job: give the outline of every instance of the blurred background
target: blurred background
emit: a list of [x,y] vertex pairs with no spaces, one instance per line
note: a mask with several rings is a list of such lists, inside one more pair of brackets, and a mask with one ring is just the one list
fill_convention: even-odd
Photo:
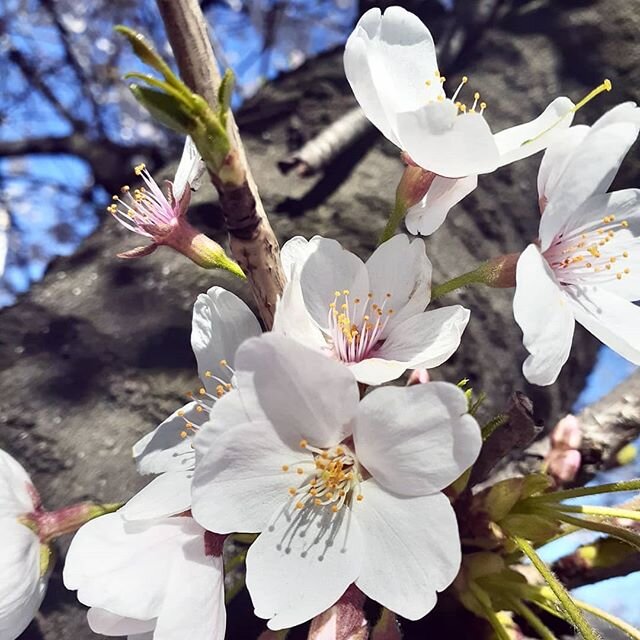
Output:
[[[154,174],[170,178],[183,142],[150,119],[134,102],[121,76],[140,67],[124,42],[111,31],[114,24],[127,24],[147,34],[165,56],[172,56],[154,2],[147,0],[94,0],[84,3],[61,0],[3,0],[0,11],[0,307],[0,445],[16,455],[33,475],[50,508],[89,496],[108,502],[126,498],[142,485],[129,458],[130,445],[174,409],[182,394],[197,385],[189,341],[190,310],[197,293],[219,283],[248,298],[240,283],[200,270],[165,248],[139,262],[121,262],[114,255],[139,243],[104,213],[112,193],[133,180],[133,166],[144,161]],[[356,106],[342,71],[342,47],[359,16],[370,7],[400,4],[419,14],[435,35],[442,70],[454,87],[464,72],[489,105],[486,116],[494,131],[533,118],[558,94],[577,100],[608,76],[615,90],[584,107],[575,120],[590,123],[612,105],[635,98],[640,81],[640,13],[635,3],[606,0],[436,0],[376,3],[364,0],[202,0],[219,62],[233,69],[238,83],[233,105],[266,208],[281,242],[294,235],[329,234],[366,257],[385,222],[402,168],[396,150],[365,122],[356,127],[338,156],[306,178],[296,169],[295,152]],[[578,330],[573,355],[556,386],[544,390],[528,387],[519,373],[524,354],[520,334],[511,317],[511,292],[471,290],[453,294],[445,303],[461,302],[475,311],[460,352],[433,375],[455,381],[465,376],[489,397],[484,411],[489,416],[502,408],[510,391],[523,388],[533,399],[538,417],[550,428],[560,416],[588,405],[633,372],[633,368]],[[451,214],[446,225],[426,242],[436,282],[457,275],[492,255],[520,250],[536,236],[537,220],[535,182],[539,156],[482,178],[479,189]],[[91,638],[81,609],[62,588],[58,564],[43,610],[23,638]],[[581,596],[640,626],[638,574],[581,590]],[[213,237],[224,240],[214,194],[205,187],[196,196],[190,219]],[[614,187],[640,186],[638,149],[634,146]],[[638,475],[638,467],[615,470],[617,475]],[[550,550],[549,557],[570,551],[567,546]]]

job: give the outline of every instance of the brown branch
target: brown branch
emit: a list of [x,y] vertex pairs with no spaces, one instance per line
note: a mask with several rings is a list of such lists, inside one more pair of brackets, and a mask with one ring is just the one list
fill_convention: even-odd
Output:
[[[232,185],[213,178],[212,182],[219,192],[222,211],[228,228],[231,253],[246,273],[260,313],[267,328],[271,327],[277,299],[282,291],[284,281],[277,240],[268,220],[251,174],[244,150],[234,119],[231,115],[228,120],[228,128],[233,150],[229,155],[232,162],[242,170],[243,180]],[[207,26],[197,0],[156,0],[183,80],[192,90],[200,95],[214,108],[217,103],[217,93],[221,78],[218,67],[207,32]]]

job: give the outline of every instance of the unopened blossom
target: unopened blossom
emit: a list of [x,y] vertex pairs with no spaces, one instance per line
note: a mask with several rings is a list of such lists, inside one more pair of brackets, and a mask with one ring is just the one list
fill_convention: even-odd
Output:
[[582,125],[573,127],[548,149],[541,164],[538,176],[538,198],[542,214],[538,242],[530,245],[518,260],[513,308],[516,321],[522,328],[524,345],[530,354],[523,366],[523,373],[530,382],[541,385],[552,385],[569,356],[576,321],[616,352],[636,364],[640,364],[640,309],[632,302],[640,298],[640,190],[630,189],[607,193],[621,163],[640,132],[640,109],[633,103],[624,103],[610,110],[591,127]]
[[142,163],[135,167],[135,174],[143,180],[143,185],[133,190],[127,185],[122,187],[120,195],[113,195],[113,201],[106,210],[121,224],[129,230],[148,239],[149,244],[118,254],[122,258],[139,258],[150,254],[162,245],[166,245],[181,253],[200,266],[207,268],[224,268],[239,276],[244,277],[242,270],[231,260],[227,257],[221,246],[190,225],[186,218],[191,198],[191,190],[199,185],[205,167],[191,139],[187,138],[180,163],[173,183],[166,181],[166,194],[160,187]]
[[468,413],[465,393],[454,384],[435,382],[407,387],[388,386],[373,390],[360,401],[357,380],[345,365],[280,335],[271,333],[245,341],[236,354],[237,390],[218,401],[195,440],[196,451],[203,450],[193,481],[193,515],[203,526],[218,533],[241,532],[261,533],[248,551],[246,581],[258,617],[270,619],[268,625],[273,630],[291,627],[310,619],[334,605],[351,584],[381,604],[409,619],[419,619],[434,607],[438,594],[454,580],[460,565],[460,542],[454,510],[441,490],[457,479],[475,460],[481,447],[480,427]]
[[83,526],[73,539],[66,558],[63,574],[64,584],[69,590],[77,590],[78,600],[90,608],[87,614],[88,624],[94,632],[104,635],[163,640],[223,640],[226,626],[222,558],[219,549],[207,544],[208,535],[190,516],[163,518],[142,523],[128,523],[116,512],[96,519]]
[[220,287],[212,287],[207,293],[199,295],[193,308],[191,342],[202,386],[191,395],[193,399],[174,413],[134,445],[133,454],[140,474],[160,474],[121,509],[121,516],[133,520],[153,518],[183,513],[191,507],[191,484],[195,462],[192,440],[199,427],[209,418],[210,410],[218,399],[233,389],[235,351],[244,340],[260,334],[261,328],[255,316],[243,301],[232,293]]
[[0,640],[13,640],[19,636],[29,624],[37,612],[45,594],[48,577],[48,550],[45,546],[42,555],[40,540],[36,532],[26,524],[28,517],[40,509],[40,500],[29,476],[22,466],[4,450],[0,451]]
[[432,267],[426,255],[423,239],[409,239],[401,234],[380,245],[366,262],[344,248],[336,241],[316,236],[308,242],[300,237],[293,238],[283,246],[282,259],[288,282],[276,310],[274,331],[287,335],[310,347],[318,349],[346,364],[359,381],[368,384],[378,384],[398,378],[408,369],[436,367],[448,359],[458,347],[469,318],[469,311],[458,304],[425,312],[430,299]]
[[[476,187],[478,174],[490,173],[499,167],[541,151],[563,129],[570,125],[576,106],[566,97],[557,98],[534,120],[493,134],[485,118],[487,106],[479,91],[469,92],[467,75],[461,78],[453,92],[444,90],[445,77],[440,74],[433,38],[429,30],[417,16],[400,7],[392,6],[382,12],[375,7],[364,14],[347,41],[344,57],[345,72],[355,96],[368,119],[394,144],[407,154],[412,162],[433,175],[420,202],[411,207],[405,221],[410,233],[431,234],[442,224],[448,211]],[[611,86],[603,84],[596,92]]]

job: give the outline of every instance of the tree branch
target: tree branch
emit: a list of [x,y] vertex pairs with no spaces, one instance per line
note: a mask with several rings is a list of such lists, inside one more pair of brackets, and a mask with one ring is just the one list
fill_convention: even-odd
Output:
[[[229,233],[230,248],[233,256],[246,273],[264,323],[269,329],[272,325],[276,302],[282,291],[284,281],[277,240],[268,220],[251,174],[244,150],[234,118],[231,114],[228,120],[228,132],[240,166],[244,169],[245,179],[242,185],[227,186],[218,180],[211,179],[219,193],[222,210]],[[183,80],[194,92],[199,94],[213,107],[217,102],[217,91],[221,80],[219,70],[207,32],[207,26],[197,0],[156,0]]]

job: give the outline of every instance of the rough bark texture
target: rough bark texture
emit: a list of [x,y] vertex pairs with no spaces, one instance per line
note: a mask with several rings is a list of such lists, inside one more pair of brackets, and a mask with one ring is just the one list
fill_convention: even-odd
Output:
[[[56,507],[88,497],[111,502],[128,497],[146,481],[137,477],[128,453],[132,444],[183,401],[180,394],[196,387],[195,362],[189,348],[190,308],[197,294],[218,283],[248,298],[239,282],[200,269],[164,248],[139,261],[119,262],[113,254],[135,245],[137,240],[109,220],[70,257],[55,261],[43,282],[0,315],[0,445],[15,454],[31,471],[48,507]],[[336,161],[335,167],[313,182],[280,175],[276,161],[315,135],[354,104],[342,72],[341,51],[320,58],[265,89],[238,117],[265,206],[281,242],[294,235],[330,234],[364,257],[373,249],[392,204],[393,193],[402,170],[397,151],[373,132]],[[501,19],[466,65],[471,88],[481,90],[489,105],[487,116],[494,130],[532,118],[559,92],[578,98],[605,77],[611,77],[615,91],[587,107],[578,120],[592,120],[609,105],[630,98],[630,90],[640,84],[637,41],[640,19],[632,4],[609,0],[588,2],[532,3]],[[433,376],[455,381],[468,376],[475,388],[489,393],[482,417],[503,409],[512,390],[522,389],[533,399],[536,416],[552,419],[570,408],[593,361],[596,342],[578,330],[572,358],[552,389],[531,389],[524,383],[519,369],[524,356],[520,333],[512,319],[510,291],[472,289],[445,297],[440,304],[463,303],[474,311],[460,351]],[[438,283],[495,254],[521,250],[537,233],[536,157],[481,179],[479,188],[451,216],[446,226],[426,243]],[[62,590],[58,563],[42,613],[23,637],[28,638],[87,640],[92,637],[74,595]],[[407,637],[421,637],[437,626],[437,637],[482,637],[465,626],[469,620],[444,597],[438,611],[421,623],[406,624]],[[213,196],[204,191],[197,196],[191,219],[221,240],[220,210],[210,205],[197,206]],[[246,614],[251,608],[244,594],[237,599],[244,615],[231,615],[228,638],[254,638],[263,625]],[[634,156],[626,163],[616,185],[630,187],[640,165]]]

